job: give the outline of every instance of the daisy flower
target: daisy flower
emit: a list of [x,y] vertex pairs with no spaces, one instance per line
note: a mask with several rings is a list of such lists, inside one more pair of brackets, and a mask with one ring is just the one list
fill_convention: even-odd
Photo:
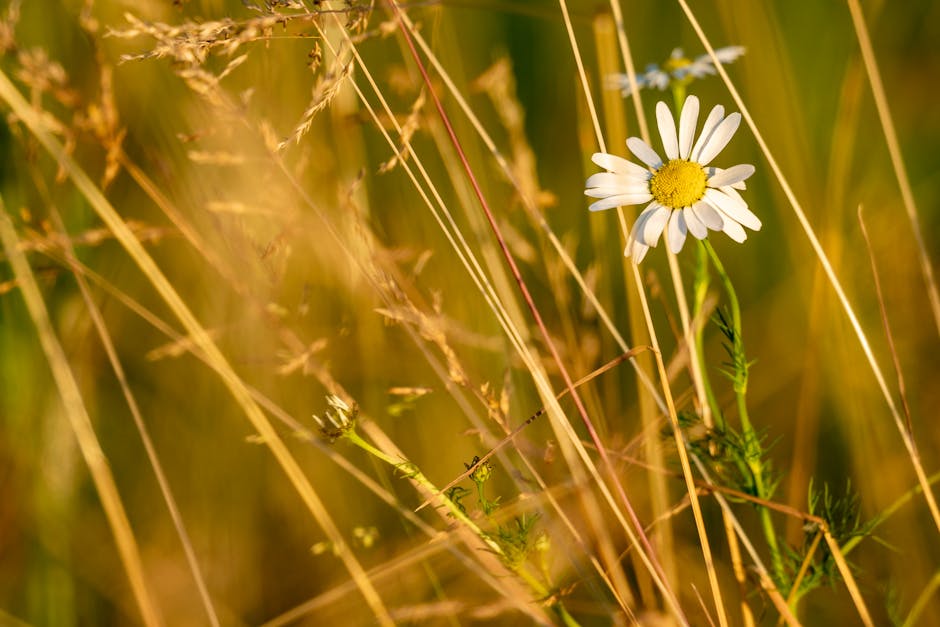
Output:
[[[648,64],[643,73],[636,76],[637,85],[639,89],[648,88],[654,88],[664,91],[673,84],[685,86],[697,79],[716,74],[714,62],[708,54],[700,55],[693,60],[686,57],[681,48],[675,48],[661,69],[657,64]],[[745,48],[741,46],[730,46],[717,49],[715,53],[721,64],[729,64],[745,53]],[[620,89],[624,97],[628,96],[631,92],[629,80],[627,74],[610,74],[607,79],[609,88],[614,89]]]
[[699,99],[689,95],[682,109],[678,127],[668,106],[663,101],[657,104],[656,111],[658,126],[666,157],[665,162],[647,143],[636,137],[627,139],[627,147],[649,170],[613,154],[595,153],[591,161],[609,171],[592,175],[587,179],[585,195],[599,199],[588,207],[592,212],[622,206],[649,203],[636,220],[628,238],[625,254],[640,263],[650,247],[655,247],[663,233],[671,251],[678,254],[688,233],[701,240],[706,238],[708,230],[722,231],[736,242],[743,242],[747,236],[743,226],[756,231],[763,226],[737,191],[745,189],[744,181],[756,171],[753,165],[741,164],[723,169],[708,165],[728,143],[740,125],[741,115],[735,112],[725,116],[722,105],[714,106],[706,120],[696,141],[695,134],[699,111]]

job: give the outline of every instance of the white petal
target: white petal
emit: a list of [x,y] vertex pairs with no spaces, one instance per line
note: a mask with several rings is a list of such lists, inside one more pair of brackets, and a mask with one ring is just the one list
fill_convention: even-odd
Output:
[[661,70],[657,69],[649,72],[645,75],[650,87],[655,87],[662,91],[668,87],[670,82],[669,74]]
[[607,197],[603,199],[593,203],[589,207],[589,211],[598,211],[615,207],[634,205],[649,201],[653,197],[647,193],[643,195],[633,194],[619,194]]
[[638,264],[642,261],[649,249],[649,247],[637,241],[632,240],[628,243],[624,253],[625,256],[633,258],[634,263]]
[[742,196],[736,190],[737,185],[732,186],[728,186],[722,187],[719,190],[734,198],[741,201],[746,207],[747,203],[744,200]]
[[638,158],[651,168],[657,169],[661,166],[663,162],[655,151],[641,139],[636,137],[631,137],[627,139],[627,145],[630,151]]
[[685,222],[683,210],[673,212],[670,218],[667,229],[667,241],[671,252],[678,253],[682,248],[685,241],[688,230]]
[[698,161],[698,156],[702,148],[714,130],[724,117],[724,107],[720,105],[716,105],[709,114],[702,128],[701,133],[692,150],[691,155],[692,160]]
[[747,235],[742,226],[741,226],[736,222],[732,220],[726,220],[722,229],[730,238],[739,243],[743,242],[747,239]]
[[623,158],[612,154],[604,153],[593,153],[592,160],[596,165],[618,174],[629,175],[636,175],[649,174],[646,169]]
[[686,72],[696,78],[702,78],[708,75],[714,75],[716,71],[711,59],[707,54],[699,57],[686,67]]
[[635,220],[628,238],[628,246],[630,241],[641,241],[642,239],[641,235],[646,222],[660,206],[657,202],[651,202],[639,215],[636,220]]
[[672,114],[665,102],[661,101],[657,103],[656,110],[657,122],[665,153],[668,159],[677,159],[679,155],[677,134],[675,122]]
[[691,210],[709,230],[720,231],[725,220],[721,216],[719,212],[713,207],[709,203],[700,201],[693,206]]
[[694,138],[696,124],[699,112],[699,101],[697,97],[691,95],[687,97],[680,116],[679,133],[679,156],[683,159],[688,159]]
[[609,172],[603,172],[594,174],[589,177],[585,184],[587,188],[598,187],[619,187],[632,190],[637,185],[648,187],[647,182],[651,175],[647,170],[642,169],[642,176],[636,176],[632,174],[624,174]]
[[[610,90],[619,89],[624,97],[629,96],[631,91],[629,78],[627,74],[609,74],[605,79],[605,87]],[[646,85],[646,81],[643,75],[635,75],[637,88],[642,89]]]
[[652,247],[656,246],[669,218],[671,213],[671,209],[661,206],[657,208],[644,223],[639,239],[648,246]]
[[709,178],[707,182],[708,186],[716,188],[732,185],[745,180],[751,176],[755,170],[754,166],[750,164],[740,164],[724,170],[720,170],[714,175]]
[[707,189],[705,193],[705,200],[719,211],[735,221],[751,229],[756,231],[760,230],[762,225],[760,221],[747,207],[746,203],[739,199],[728,195],[718,190],[711,189]]
[[700,240],[704,239],[707,235],[707,229],[703,222],[695,215],[691,208],[687,208],[682,210],[687,227],[694,237]]
[[639,198],[639,200],[635,200],[631,202],[625,202],[623,206],[634,204],[639,204],[649,201],[652,197],[645,185],[642,185],[636,188],[612,187],[599,187],[589,188],[585,190],[585,195],[594,198],[605,198],[613,196],[627,196],[631,198]]
[[716,56],[722,64],[726,64],[732,62],[745,53],[745,48],[742,46],[728,46],[715,50]]
[[702,147],[701,151],[696,159],[702,166],[706,165],[716,156],[721,152],[733,136],[739,126],[741,119],[741,114],[734,112],[727,116],[716,128]]

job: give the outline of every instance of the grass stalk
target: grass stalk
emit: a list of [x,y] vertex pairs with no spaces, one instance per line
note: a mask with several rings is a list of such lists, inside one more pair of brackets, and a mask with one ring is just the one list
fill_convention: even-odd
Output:
[[[656,363],[668,409],[668,416],[676,444],[677,451],[692,509],[701,549],[705,563],[720,625],[724,626],[728,624],[710,546],[694,481],[685,440],[678,419],[661,352],[652,322],[645,293],[641,289],[640,294],[644,312],[649,326],[649,331]],[[637,284],[640,285],[639,272],[636,264],[632,264]]]
[[744,627],[754,627],[755,623],[753,613],[747,601],[747,574],[741,557],[740,546],[734,527],[730,519],[723,510],[723,521],[726,535],[729,545],[729,552],[732,565],[732,569],[737,583],[740,600],[741,619]]
[[867,627],[874,627],[874,623],[868,610],[851,570],[846,561],[843,553],[840,549],[838,543],[828,530],[824,528],[823,534],[831,553],[842,576],[851,597],[859,614],[862,623]]
[[[543,399],[547,399],[549,416],[553,418],[553,428],[565,430],[560,434],[559,440],[576,483],[585,484],[585,477],[566,442],[574,442],[576,451],[633,543],[637,543],[637,538],[617,507],[612,496],[601,479],[566,419],[557,419],[562,413],[546,380],[533,359],[520,333],[506,312],[461,233],[407,138],[398,128],[406,149],[413,157],[407,161],[402,158],[396,143],[390,138],[355,81],[350,82],[391,147],[401,160],[401,164],[470,275],[494,312],[502,327],[535,378],[535,382]],[[394,118],[367,68],[360,58],[355,46],[351,44],[351,49],[359,64],[362,71],[375,91],[393,122]],[[440,211],[436,209],[417,180],[408,162],[414,162],[428,185]],[[303,188],[295,184],[295,188],[309,206],[322,216],[328,226],[328,230],[342,247],[342,242]],[[586,546],[564,512],[554,500],[549,500],[581,546]],[[612,587],[613,594],[626,613],[630,613],[629,607],[624,603],[622,594]],[[609,586],[611,582],[603,572],[595,559],[590,560]],[[597,509],[590,501],[583,501],[590,515]],[[580,492],[579,496],[584,500],[590,492]]]
[[831,264],[790,185],[737,90],[716,55],[714,49],[704,31],[685,0],[677,0],[696,34],[715,64],[716,71],[722,79],[739,109],[790,204],[809,242],[821,264],[851,324],[904,444],[918,480],[923,488],[924,496],[936,528],[940,533],[940,513],[935,496],[929,488],[927,477],[913,441],[907,432],[904,422],[889,390],[885,379],[865,333]]
[[[58,389],[71,428],[75,436],[101,502],[144,624],[150,627],[161,626],[163,622],[157,605],[146,579],[138,547],[119,493],[105,455],[101,447],[65,353],[57,338],[30,265],[22,251],[15,229],[0,197],[0,239],[21,291]],[[5,75],[0,74],[0,81],[6,81]]]
[[918,261],[926,283],[928,299],[937,329],[940,334],[940,296],[933,270],[933,265],[928,254],[918,215],[918,210],[907,173],[877,62],[862,10],[858,0],[846,0],[859,44],[865,68],[869,79],[876,108],[885,137],[889,154],[907,215],[910,222],[917,251]]
[[[401,18],[433,68],[444,84],[453,99],[470,122],[504,175],[520,196],[523,206],[532,221],[536,223],[545,235],[583,294],[598,314],[604,326],[614,339],[622,352],[626,353],[631,349],[618,330],[606,309],[600,302],[595,294],[586,283],[584,277],[562,244],[550,225],[539,211],[533,198],[524,188],[506,158],[498,148],[495,142],[458,88],[450,74],[433,52],[419,30],[415,28],[407,14],[402,13]],[[651,378],[632,358],[630,362],[644,388],[654,400],[661,411],[665,413],[665,406]]]
[[[797,572],[792,584],[786,601],[788,605],[795,610],[797,601],[800,595],[799,588],[813,560],[816,551],[822,539],[823,535],[822,531],[818,531],[815,535]],[[781,617],[777,624],[782,625],[783,621]]]
[[[645,295],[642,291],[642,284],[636,264],[631,264],[633,271],[636,288],[641,294],[642,305],[648,328],[667,406],[667,414],[672,424],[685,480],[692,506],[694,517],[712,593],[720,625],[727,626],[727,618],[708,539],[698,500],[683,438],[669,388],[669,384]],[[565,0],[559,0],[573,54],[575,58],[588,106],[595,124],[596,137],[600,151],[606,152],[606,143],[596,119],[596,110],[576,39],[574,34]],[[674,255],[667,251],[671,274],[679,303],[689,349],[693,353],[692,364],[693,378],[697,383],[697,390],[701,393],[702,388],[696,361],[694,357],[694,344],[689,325],[688,310],[682,290],[682,282]],[[707,416],[708,408],[703,406],[703,411]],[[648,141],[648,131],[643,138]],[[621,212],[621,224],[625,228]]]
[[902,627],[913,627],[918,624],[918,621],[923,613],[927,608],[932,598],[940,587],[940,571],[937,571],[931,578],[916,599],[902,625]]
[[[664,581],[661,567],[657,562],[651,546],[606,452],[576,390],[572,389],[573,382],[552,340],[517,266],[467,160],[440,101],[436,94],[426,70],[406,26],[399,17],[401,12],[395,0],[389,0],[389,4],[399,22],[400,31],[407,41],[415,62],[418,66],[436,108],[449,133],[478,199],[526,303],[542,335],[544,342],[559,370],[589,434],[597,447],[620,501],[624,506],[633,526],[633,533],[639,538],[651,564],[655,568],[660,584],[665,592],[668,583]],[[572,442],[576,447],[579,443],[576,438]],[[678,609],[678,605],[673,601],[674,608]]]
[[[144,447],[147,458],[154,472],[162,496],[181,544],[200,599],[210,624],[214,627],[218,627],[220,623],[191,540],[180,511],[136,399],[131,390],[123,367],[100,310],[94,301],[87,281],[81,273],[75,271],[74,275],[86,307],[125,399]],[[57,212],[53,211],[53,215],[62,234],[63,248],[66,258],[70,263],[77,261],[63,223]]]
[[[637,382],[638,403],[642,428],[646,436],[643,440],[646,459],[655,466],[663,466],[665,462],[664,448],[658,433],[660,413],[666,414],[664,401],[642,384],[654,370],[652,355],[641,355],[634,360]],[[609,14],[603,13],[595,18],[594,25],[599,71],[602,77],[615,72],[619,69],[616,44],[617,34],[616,25]],[[602,93],[605,135],[613,145],[623,146],[627,138],[626,113],[623,100],[618,92],[607,90]],[[623,257],[623,266],[630,337],[635,344],[644,341],[647,332],[638,290],[642,289],[634,284],[634,275],[630,270],[630,261]],[[673,586],[678,582],[672,519],[667,517],[658,527],[653,539],[668,580]],[[653,518],[661,518],[670,508],[669,492],[665,477],[658,473],[648,473]],[[617,237],[616,233],[608,229],[604,222],[593,220],[592,225],[597,224],[597,250],[607,250],[605,243],[608,237]],[[617,213],[624,239],[628,232],[626,213],[634,220],[637,211],[618,207]],[[617,333],[616,338],[623,350],[624,343]]]
[[[705,466],[698,457],[693,455],[692,459],[700,473],[708,483],[714,486],[713,494],[726,516],[726,524],[730,523],[752,561],[760,579],[761,586],[768,595],[775,607],[790,627],[802,625],[788,605],[771,577],[746,533],[721,492],[732,494],[737,491],[718,487],[711,478]],[[743,499],[750,495],[737,494]],[[789,509],[782,506],[778,506],[782,509]],[[819,520],[823,525],[825,525],[824,521]]]
[[98,188],[46,128],[41,118],[28,104],[5,75],[0,72],[0,98],[6,102],[74,182],[76,186],[184,326],[196,345],[204,352],[211,366],[218,374],[274,456],[310,512],[337,547],[340,547],[339,556],[362,592],[363,596],[381,624],[391,625],[392,621],[385,607],[361,566],[346,544],[328,511],[299,466],[269,421],[251,397],[245,385],[152,258]]

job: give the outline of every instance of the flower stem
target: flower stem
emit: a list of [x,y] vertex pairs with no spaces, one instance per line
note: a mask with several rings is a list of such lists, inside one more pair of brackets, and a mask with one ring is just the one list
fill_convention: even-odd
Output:
[[[745,449],[746,462],[752,478],[755,495],[764,500],[771,497],[764,479],[763,452],[759,438],[750,421],[746,403],[748,376],[748,364],[744,349],[740,305],[731,280],[712,245],[706,238],[702,244],[726,291],[731,310],[732,345],[732,359],[734,371],[733,383]],[[778,584],[783,584],[785,580],[784,566],[770,511],[765,507],[760,507],[759,512],[762,527],[771,556],[772,565]]]
[[[342,434],[345,439],[369,454],[406,474],[406,476],[432,494],[440,493],[437,487],[423,475],[416,465],[406,460],[399,460],[383,452],[361,437],[353,428]],[[445,497],[440,500],[448,509],[450,514],[484,542],[489,550],[505,561],[506,555],[502,547],[486,532],[470,519],[466,513],[451,499]],[[542,600],[549,598],[552,593],[524,564],[510,569],[527,584],[537,599]],[[560,600],[556,600],[552,605],[553,610],[566,627],[579,627],[579,623],[568,612]],[[480,495],[482,499],[482,483],[480,483]]]
[[686,86],[677,81],[671,81],[671,87],[677,116],[680,114],[686,97]]
[[694,341],[706,397],[716,427],[721,433],[725,431],[725,421],[712,388],[705,362],[704,339],[704,324],[701,320],[710,281],[710,276],[708,272],[708,255],[701,241],[697,240],[699,244],[696,248],[696,269],[693,284],[693,321],[700,321],[694,331]]

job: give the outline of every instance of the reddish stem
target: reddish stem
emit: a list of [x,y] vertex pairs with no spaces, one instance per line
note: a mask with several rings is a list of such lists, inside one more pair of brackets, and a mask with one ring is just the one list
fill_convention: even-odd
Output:
[[651,544],[617,476],[613,465],[590,419],[570,376],[557,351],[545,325],[485,198],[459,141],[439,98],[434,90],[429,76],[410,35],[401,17],[399,8],[394,0],[388,0],[389,5],[394,13],[401,32],[410,50],[436,108],[495,236],[523,297],[564,380],[566,388],[573,400],[591,439],[597,449],[640,539],[651,561],[665,585],[669,586],[667,581]]

